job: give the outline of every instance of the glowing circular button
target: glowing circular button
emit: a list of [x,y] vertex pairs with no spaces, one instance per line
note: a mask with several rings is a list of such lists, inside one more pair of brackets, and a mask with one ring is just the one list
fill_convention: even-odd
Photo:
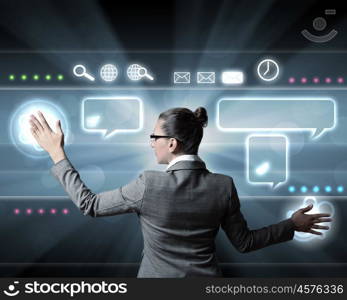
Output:
[[45,100],[37,99],[25,103],[18,108],[11,117],[9,131],[12,142],[20,152],[30,157],[34,158],[47,157],[48,155],[37,143],[30,130],[31,127],[29,121],[31,113],[38,118],[37,111],[41,111],[45,117],[49,125],[53,131],[55,130],[56,122],[59,118],[65,136],[65,140],[67,140],[68,134],[68,124],[65,115],[60,108],[53,103]]

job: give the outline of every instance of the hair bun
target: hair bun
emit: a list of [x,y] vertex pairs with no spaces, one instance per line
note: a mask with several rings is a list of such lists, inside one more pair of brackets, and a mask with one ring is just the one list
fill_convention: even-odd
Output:
[[206,127],[208,122],[208,118],[206,109],[203,107],[198,107],[194,112],[194,114],[197,120],[198,120],[202,127]]

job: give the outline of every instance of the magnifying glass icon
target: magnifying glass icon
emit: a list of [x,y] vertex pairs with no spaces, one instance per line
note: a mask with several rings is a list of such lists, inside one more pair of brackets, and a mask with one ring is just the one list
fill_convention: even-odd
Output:
[[147,70],[146,68],[141,66],[138,70],[138,75],[141,77],[146,77],[151,80],[155,80],[154,79],[151,75],[149,75]]
[[91,75],[87,73],[86,68],[84,65],[75,65],[73,69],[73,72],[76,77],[84,77],[90,80],[91,81],[95,81],[95,78]]
[[132,64],[128,67],[127,72],[128,78],[133,81],[138,81],[142,79],[144,77],[148,78],[150,80],[154,80],[153,76],[151,76],[148,72],[146,68],[138,64]]

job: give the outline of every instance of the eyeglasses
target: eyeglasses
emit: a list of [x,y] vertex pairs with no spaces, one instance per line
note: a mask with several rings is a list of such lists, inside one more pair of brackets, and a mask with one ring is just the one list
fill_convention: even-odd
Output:
[[150,136],[150,140],[151,142],[155,141],[159,138],[174,138],[178,141],[179,141],[178,139],[172,136],[161,135],[157,135],[151,134]]
[[150,136],[150,140],[153,141],[155,141],[159,138],[171,138],[171,136],[161,135],[157,135],[151,134]]

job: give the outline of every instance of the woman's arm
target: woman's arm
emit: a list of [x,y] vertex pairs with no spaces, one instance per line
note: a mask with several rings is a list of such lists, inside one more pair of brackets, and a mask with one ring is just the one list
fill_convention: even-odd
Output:
[[328,226],[316,225],[323,222],[331,222],[330,214],[304,214],[312,209],[312,205],[306,207],[298,210],[289,218],[278,223],[258,229],[252,230],[249,229],[247,223],[242,214],[240,208],[240,203],[237,191],[235,185],[231,179],[231,194],[226,213],[221,225],[231,242],[239,251],[243,253],[256,250],[274,244],[287,241],[293,239],[295,231],[307,232],[313,234],[320,235],[323,233],[313,230],[318,229],[329,230]]
[[48,152],[54,164],[50,171],[61,184],[76,206],[82,211],[84,215],[89,215],[93,217],[106,216],[132,212],[139,213],[141,208],[145,190],[144,176],[141,174],[137,179],[122,187],[112,190],[99,193],[93,193],[82,181],[78,172],[69,161],[64,150],[64,135],[61,126],[60,121],[57,121],[55,133],[50,127],[42,113],[38,112],[39,119],[32,115],[30,121],[32,134],[38,143],[44,150]]
[[51,172],[55,178],[59,181],[76,206],[82,211],[84,215],[88,215],[94,217],[108,216],[133,212],[140,213],[145,190],[144,178],[142,174],[136,179],[126,185],[116,189],[98,193],[92,192],[84,183],[81,179],[79,174],[67,158],[57,163],[51,168]]
[[46,120],[42,113],[38,111],[39,120],[32,114],[30,120],[31,128],[31,132],[35,139],[42,148],[47,151],[51,158],[55,164],[64,159],[66,159],[66,155],[64,149],[64,134],[62,130],[60,120],[57,121],[55,131],[52,130]]

